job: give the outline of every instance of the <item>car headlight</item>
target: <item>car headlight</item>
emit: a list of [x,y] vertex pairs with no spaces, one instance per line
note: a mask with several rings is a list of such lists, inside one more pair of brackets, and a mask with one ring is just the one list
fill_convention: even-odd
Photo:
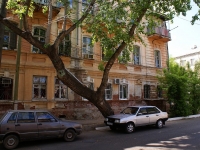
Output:
[[117,119],[116,118],[115,123],[120,123],[120,121],[121,120]]
[[108,121],[108,118],[105,118],[105,121]]

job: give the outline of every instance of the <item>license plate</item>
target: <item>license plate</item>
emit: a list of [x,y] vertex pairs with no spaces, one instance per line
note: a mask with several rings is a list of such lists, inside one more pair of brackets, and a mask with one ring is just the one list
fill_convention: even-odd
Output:
[[113,125],[113,123],[109,122],[107,122],[107,125]]

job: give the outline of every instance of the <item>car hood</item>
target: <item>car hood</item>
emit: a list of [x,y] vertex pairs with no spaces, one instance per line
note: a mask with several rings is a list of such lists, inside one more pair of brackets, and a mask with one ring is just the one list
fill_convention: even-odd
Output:
[[136,115],[129,114],[115,114],[117,115],[112,115],[107,117],[110,118],[121,119],[126,118],[131,116],[135,116]]

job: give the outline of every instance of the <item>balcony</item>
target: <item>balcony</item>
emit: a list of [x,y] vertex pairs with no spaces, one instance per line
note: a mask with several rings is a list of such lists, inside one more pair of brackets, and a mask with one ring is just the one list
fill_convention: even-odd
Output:
[[157,40],[165,42],[171,41],[171,36],[168,29],[164,27],[149,27],[148,26],[147,31],[148,38],[155,40]]

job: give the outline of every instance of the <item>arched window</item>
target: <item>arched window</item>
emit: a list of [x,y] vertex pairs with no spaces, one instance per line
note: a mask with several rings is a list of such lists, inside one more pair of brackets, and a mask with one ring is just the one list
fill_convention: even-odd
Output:
[[140,47],[136,45],[134,45],[133,56],[133,63],[136,65],[140,65]]

